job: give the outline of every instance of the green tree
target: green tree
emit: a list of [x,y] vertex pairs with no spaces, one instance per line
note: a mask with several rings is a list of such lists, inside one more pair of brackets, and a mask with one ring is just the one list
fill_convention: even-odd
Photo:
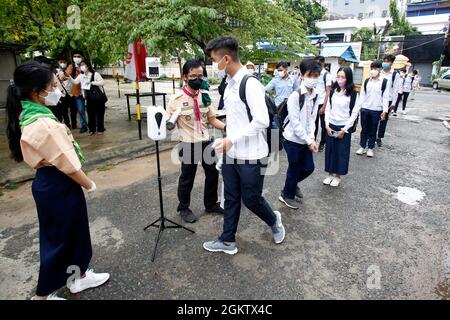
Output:
[[279,0],[279,3],[284,6],[301,15],[306,21],[306,31],[308,35],[314,35],[319,34],[320,31],[316,25],[316,21],[322,19],[326,12],[326,8],[319,3],[318,1],[314,0]]
[[416,27],[412,26],[410,22],[407,19],[405,14],[401,15],[398,9],[397,5],[397,1],[391,0],[389,7],[391,18],[392,16],[392,25],[388,25],[388,32],[390,36],[399,35],[411,35],[420,34]]

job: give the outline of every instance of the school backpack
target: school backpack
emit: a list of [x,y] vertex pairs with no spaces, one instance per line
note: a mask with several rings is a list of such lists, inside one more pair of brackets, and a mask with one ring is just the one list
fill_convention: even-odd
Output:
[[[355,91],[354,91],[351,96],[350,99],[349,112],[350,116],[351,116],[353,109],[356,103],[357,96],[357,92]],[[352,133],[356,132],[357,127],[359,120],[359,115],[358,115],[350,131]],[[332,98],[335,91],[336,90],[332,90],[330,93],[330,110],[332,107]]]
[[[387,81],[389,81],[385,78],[383,78],[382,83],[382,88],[381,86],[382,93],[381,95],[383,96],[387,85]],[[366,94],[367,90],[367,87],[368,81],[371,79],[367,78],[364,83],[364,91]]]

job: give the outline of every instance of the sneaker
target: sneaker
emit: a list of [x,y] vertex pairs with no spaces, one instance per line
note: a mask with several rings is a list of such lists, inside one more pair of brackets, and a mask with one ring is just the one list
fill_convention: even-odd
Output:
[[[53,293],[49,295],[48,295],[46,299],[42,301],[49,300],[67,300],[67,299],[60,297]],[[32,297],[31,300],[37,301],[39,300],[34,298],[36,297]]]
[[211,252],[223,252],[227,254],[233,255],[237,253],[238,251],[237,247],[235,242],[226,243],[218,239],[212,241],[208,241],[203,244],[203,248],[208,251]]
[[372,149],[368,149],[367,152],[367,157],[374,157],[374,153]]
[[81,128],[79,133],[81,134],[87,132],[88,130],[88,128],[86,127],[82,127],[84,128]]
[[330,182],[330,186],[334,187],[338,187],[341,181],[341,178],[337,177],[334,177],[331,183]]
[[295,210],[299,209],[298,203],[293,199],[286,198],[282,193],[279,197],[279,201],[280,201],[286,205],[288,207]]
[[274,242],[277,244],[278,244],[282,243],[285,237],[285,229],[282,223],[281,217],[281,213],[278,211],[274,211],[274,212],[276,216],[276,223],[271,227],[273,235]]
[[402,114],[405,115],[408,113],[404,110],[402,110]]
[[189,208],[187,209],[182,209],[180,212],[180,214],[183,220],[188,223],[193,223],[197,221],[197,218]]
[[219,203],[216,203],[213,207],[205,209],[205,212],[210,213],[224,214],[224,210],[220,205]]
[[378,147],[382,147],[382,140],[381,139],[377,139],[376,142],[376,143]]
[[450,125],[449,121],[443,121],[442,123],[446,129],[447,128],[449,131],[450,129]]
[[361,147],[356,151],[357,156],[358,155],[362,155],[366,153],[366,149]]
[[393,112],[393,116],[397,117],[397,113],[395,112]]
[[330,185],[334,178],[332,175],[328,175],[323,181],[323,184],[326,185]]
[[108,281],[110,277],[110,273],[94,273],[92,269],[86,271],[84,278],[77,279],[67,285],[68,288],[72,294],[78,293],[90,288],[94,288],[102,285]]
[[296,189],[295,197],[296,196],[301,199],[303,199],[304,196],[299,186],[297,186]]
[[319,144],[318,152],[319,150],[319,152],[323,152],[325,148],[325,144],[321,144],[323,143]]

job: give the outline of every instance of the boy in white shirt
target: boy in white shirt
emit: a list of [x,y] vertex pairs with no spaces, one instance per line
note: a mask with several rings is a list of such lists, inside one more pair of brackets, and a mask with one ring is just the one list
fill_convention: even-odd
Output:
[[382,68],[382,63],[379,59],[371,63],[371,67],[370,78],[366,80],[361,88],[361,92],[359,102],[361,110],[361,125],[362,129],[360,139],[360,149],[355,153],[359,155],[367,154],[368,158],[374,156],[373,150],[375,146],[376,136],[380,120],[385,120],[389,107],[389,91],[387,90],[388,80],[383,78],[380,73]]
[[318,62],[312,59],[306,59],[301,62],[300,67],[302,81],[299,89],[291,94],[287,102],[288,114],[284,122],[284,130],[283,135],[285,139],[284,148],[287,154],[289,163],[284,188],[279,198],[286,206],[292,209],[299,209],[298,203],[295,199],[296,196],[302,198],[298,183],[310,176],[314,170],[313,153],[318,153],[318,147],[315,141],[315,122],[319,105],[323,101],[319,101],[315,88],[319,80],[321,68]]

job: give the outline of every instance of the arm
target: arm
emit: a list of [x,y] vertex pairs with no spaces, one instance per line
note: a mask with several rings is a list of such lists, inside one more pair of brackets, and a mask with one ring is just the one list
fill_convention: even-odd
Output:
[[228,137],[231,143],[235,144],[245,137],[255,136],[263,129],[267,128],[270,124],[268,111],[266,107],[264,87],[260,84],[258,80],[254,78],[249,78],[246,87],[246,92],[247,102],[253,119],[250,123],[239,132],[229,132]]
[[93,186],[93,181],[89,178],[86,175],[82,169],[79,170],[74,173],[68,174],[67,174],[69,177],[81,186],[88,190],[92,188]]
[[217,119],[214,112],[211,107],[212,106],[209,106],[207,115],[208,121],[211,125],[217,129],[222,130],[224,130],[225,126],[225,124],[221,121]]
[[275,80],[277,79],[272,79],[267,85],[265,88],[266,93],[267,92],[271,92],[274,91],[275,87]]
[[92,85],[99,86],[104,86],[104,81],[100,74],[97,72],[95,72],[94,77],[94,81],[91,82]]
[[361,104],[359,102],[360,96],[358,96],[355,102],[355,105],[352,111],[352,113],[344,128],[342,129],[347,133],[348,133],[348,129],[350,129],[353,125],[356,119],[357,118],[361,108]]
[[[389,91],[387,87],[384,92],[382,97],[383,113],[387,113],[389,108]],[[389,85],[389,82],[386,84]]]
[[[325,121],[326,127],[328,130],[329,126],[329,122],[331,110],[330,104],[331,105],[330,101],[326,101],[328,102],[325,107]],[[332,97],[328,97],[327,100],[330,100],[331,98]]]
[[82,76],[81,74],[79,75],[74,79],[70,76],[69,75],[69,79],[71,83],[76,85],[81,83]]
[[306,106],[300,112],[299,99],[299,92],[293,92],[289,97],[287,102],[288,112],[288,116],[287,116],[296,136],[305,141],[306,141],[309,146],[313,141],[307,132],[304,126],[301,121],[301,119],[306,117]]

